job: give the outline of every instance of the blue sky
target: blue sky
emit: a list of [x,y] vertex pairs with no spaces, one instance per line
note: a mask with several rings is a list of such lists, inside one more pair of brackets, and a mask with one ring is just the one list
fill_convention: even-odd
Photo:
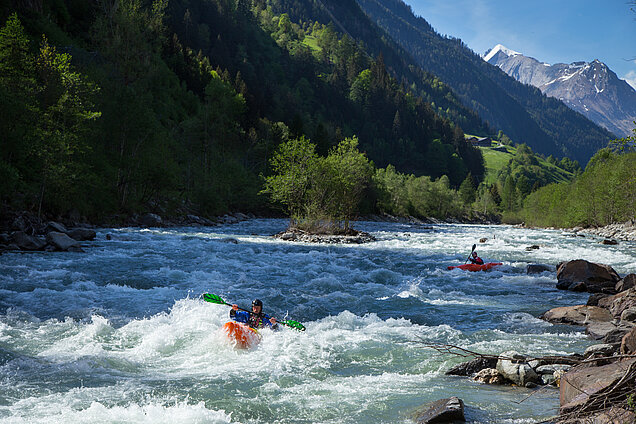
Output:
[[413,8],[415,14],[424,18],[441,34],[459,38],[475,52],[480,54],[500,43],[513,50],[547,63],[568,63],[598,59],[607,64],[619,77],[628,81],[636,88],[636,11],[636,6],[629,0],[537,0],[529,1],[507,0],[403,0]]

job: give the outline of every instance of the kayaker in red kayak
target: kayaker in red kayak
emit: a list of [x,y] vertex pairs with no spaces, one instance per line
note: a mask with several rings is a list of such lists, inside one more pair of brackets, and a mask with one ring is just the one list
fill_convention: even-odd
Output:
[[469,258],[471,262],[471,263],[481,265],[485,264],[484,263],[484,261],[478,256],[476,251],[473,251],[471,257]]
[[257,329],[263,328],[267,326],[273,329],[277,329],[278,325],[276,319],[262,312],[262,308],[263,304],[261,300],[255,299],[252,303],[252,313],[239,310],[238,305],[233,304],[230,313],[230,318],[235,321],[247,324],[249,327]]

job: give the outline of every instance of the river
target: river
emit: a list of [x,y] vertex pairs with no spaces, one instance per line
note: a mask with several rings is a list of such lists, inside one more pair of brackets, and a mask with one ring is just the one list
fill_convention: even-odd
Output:
[[[636,251],[632,242],[607,247],[591,237],[576,237],[556,230],[533,230],[502,226],[460,225],[413,226],[404,224],[359,222],[355,227],[376,235],[378,241],[362,245],[333,245],[290,243],[270,237],[287,226],[284,220],[252,220],[225,226],[151,229],[99,228],[96,241],[86,244],[85,253],[6,253],[0,256],[0,423],[411,423],[410,416],[419,405],[455,394],[465,402],[470,423],[532,423],[556,414],[558,407],[558,390],[481,385],[464,377],[445,376],[444,371],[466,359],[427,348],[430,343],[451,344],[482,353],[497,354],[510,349],[533,355],[580,353],[593,342],[577,327],[552,325],[536,318],[550,308],[585,303],[589,295],[557,290],[555,273],[526,275],[527,263],[551,264],[578,258],[611,265],[621,276],[636,271]],[[263,299],[265,313],[302,322],[308,330],[263,331],[263,342],[249,352],[233,349],[219,329],[228,319],[229,307],[202,301],[201,293],[215,293],[227,301],[248,308],[253,298]],[[500,261],[505,264],[488,272],[447,271],[446,266],[464,263],[474,242],[485,261]],[[540,249],[525,251],[529,245],[538,245]]]

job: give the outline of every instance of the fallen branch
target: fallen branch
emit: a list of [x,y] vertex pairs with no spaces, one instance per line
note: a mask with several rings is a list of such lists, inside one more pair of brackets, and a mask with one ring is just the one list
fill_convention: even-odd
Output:
[[[427,344],[420,347],[425,348],[429,348],[437,351],[443,354],[449,354],[462,357],[471,357],[489,359],[500,359],[514,361],[519,361],[519,359],[509,357],[500,355],[485,354],[469,350],[455,345],[447,344]],[[586,362],[592,362],[590,361],[585,361],[569,356],[548,356],[536,357],[524,355],[526,361],[531,361],[535,360],[539,361],[543,361],[549,364],[557,363],[571,365],[577,365]]]

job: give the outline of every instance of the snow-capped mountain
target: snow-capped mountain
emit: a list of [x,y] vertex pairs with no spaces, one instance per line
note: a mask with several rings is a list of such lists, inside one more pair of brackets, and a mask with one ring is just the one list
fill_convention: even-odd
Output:
[[499,44],[484,55],[484,60],[500,68],[509,75],[521,82],[537,87],[545,94],[559,99],[591,120],[619,136],[631,135],[636,117],[636,91],[626,82],[618,78],[616,74],[603,63],[598,60],[591,62],[576,62],[569,64],[560,63],[551,65],[523,55]]

